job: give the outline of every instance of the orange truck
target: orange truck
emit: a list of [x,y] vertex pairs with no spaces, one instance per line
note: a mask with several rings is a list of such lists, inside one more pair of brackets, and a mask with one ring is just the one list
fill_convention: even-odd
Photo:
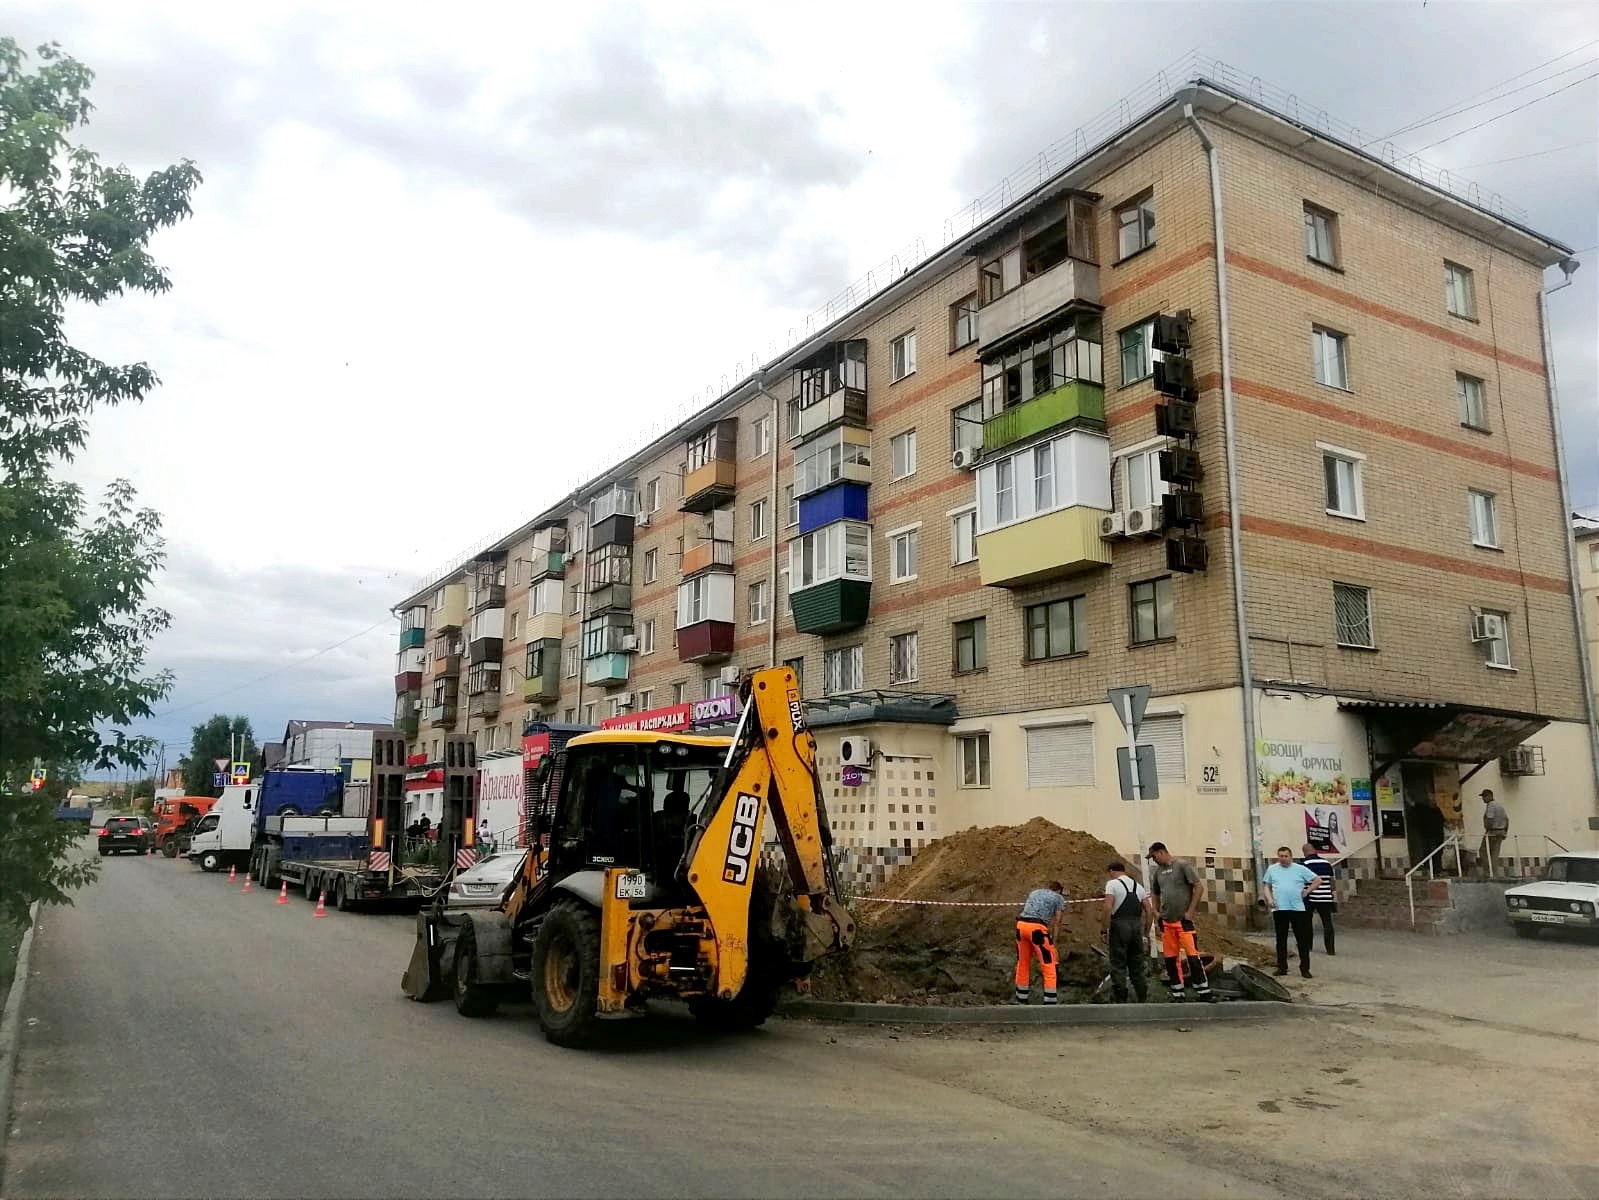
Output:
[[167,857],[173,858],[184,852],[187,840],[195,823],[217,803],[217,798],[198,796],[174,796],[156,800],[152,809],[155,825],[155,847]]

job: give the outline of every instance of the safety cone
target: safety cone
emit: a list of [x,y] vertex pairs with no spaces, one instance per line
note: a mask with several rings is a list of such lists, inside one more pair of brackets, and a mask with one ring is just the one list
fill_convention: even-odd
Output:
[[285,905],[289,903],[287,892],[287,885],[286,880],[280,885],[280,893],[277,899],[276,903],[280,905]]
[[325,889],[319,893],[318,902],[314,914],[316,918],[324,918],[328,915],[325,906],[326,894]]
[[251,885],[251,876],[247,873],[241,893],[242,894],[247,894],[252,890]]
[[228,878],[229,882],[236,882],[236,865],[230,865],[230,872]]

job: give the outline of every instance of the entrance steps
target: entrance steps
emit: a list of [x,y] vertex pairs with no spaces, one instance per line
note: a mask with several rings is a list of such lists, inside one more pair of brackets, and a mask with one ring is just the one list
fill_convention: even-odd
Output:
[[1409,884],[1414,900],[1414,920],[1406,882],[1402,879],[1362,879],[1354,882],[1354,892],[1339,903],[1338,920],[1349,927],[1413,932],[1438,935],[1460,933],[1505,922],[1503,894],[1518,881],[1417,877]]

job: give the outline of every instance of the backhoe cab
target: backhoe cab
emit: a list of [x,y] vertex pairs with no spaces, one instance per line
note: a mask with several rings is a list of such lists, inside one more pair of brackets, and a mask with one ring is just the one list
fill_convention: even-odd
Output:
[[[414,999],[440,999],[449,985],[463,1015],[483,1015],[528,984],[547,1038],[565,1046],[588,1041],[599,1018],[639,1014],[650,997],[681,998],[700,1019],[728,1027],[753,1027],[769,1016],[781,985],[806,975],[816,958],[848,947],[854,924],[838,900],[830,833],[815,771],[815,748],[791,669],[759,671],[744,684],[742,716],[733,738],[611,730],[582,735],[542,764],[535,783],[532,841],[537,844],[496,909],[452,913],[436,908],[419,916],[418,945],[402,985]],[[762,855],[768,819],[782,853]]]

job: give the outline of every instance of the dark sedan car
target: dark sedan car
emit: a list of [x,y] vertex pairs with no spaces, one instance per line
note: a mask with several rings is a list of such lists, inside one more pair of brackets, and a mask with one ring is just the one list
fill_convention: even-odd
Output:
[[98,842],[99,855],[104,856],[114,853],[128,852],[142,854],[147,852],[152,835],[151,827],[145,818],[121,816],[108,818],[100,831]]

